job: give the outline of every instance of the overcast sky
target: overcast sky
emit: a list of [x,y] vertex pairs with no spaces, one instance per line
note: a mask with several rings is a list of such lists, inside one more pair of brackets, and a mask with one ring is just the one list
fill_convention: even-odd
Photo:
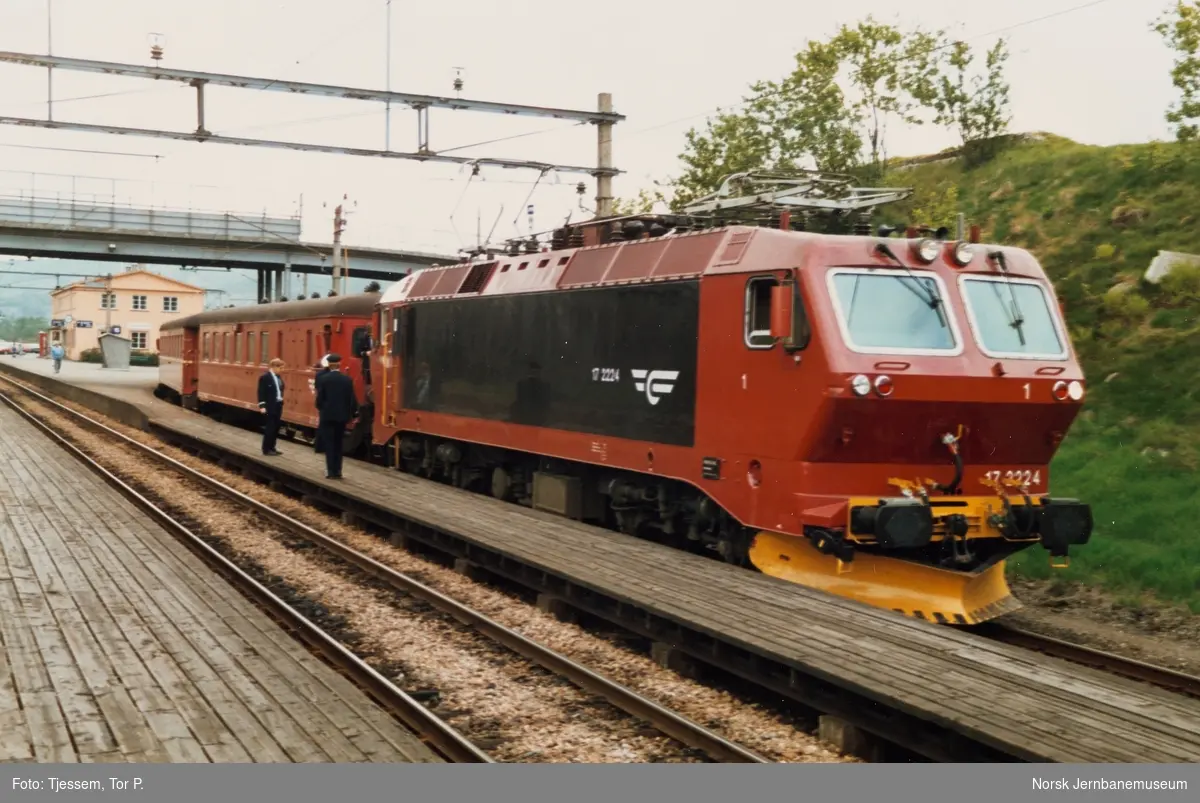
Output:
[[[451,95],[455,68],[463,68],[464,98],[594,110],[599,92],[612,92],[616,110],[629,118],[615,127],[616,195],[630,196],[653,179],[676,173],[684,132],[718,107],[737,104],[752,81],[783,76],[807,38],[823,38],[871,13],[884,20],[952,30],[982,52],[1009,26],[1014,131],[1046,130],[1084,142],[1103,145],[1170,137],[1162,115],[1175,96],[1169,77],[1171,56],[1149,24],[1168,4],[1163,0],[1107,0],[1073,11],[1087,0],[909,0],[901,18],[886,0],[734,4],[632,0],[582,4],[537,0],[430,2],[392,1],[391,87],[395,90]],[[344,192],[356,203],[346,236],[348,243],[449,253],[474,243],[477,216],[486,235],[496,221],[495,240],[528,231],[523,207],[537,173],[489,168],[468,187],[466,171],[454,166],[0,126],[0,192],[35,186],[44,191],[108,194],[180,206],[291,214],[303,195],[305,240],[330,240],[333,206]],[[386,81],[385,0],[204,0],[52,0],[52,48],[55,55],[149,64],[149,33],[163,34],[164,66],[384,89]],[[210,87],[206,99],[206,127],[214,133],[379,148],[385,144],[384,110],[377,104]],[[191,131],[195,126],[195,91],[180,84],[54,71],[55,119]],[[455,152],[589,165],[595,161],[595,128],[540,118],[518,118],[434,109],[430,144],[437,150],[533,131],[550,132]],[[47,0],[0,0],[0,51],[47,52]],[[0,115],[46,117],[47,71],[0,63]],[[544,178],[532,196],[539,231],[559,224],[578,203],[573,186],[582,178],[589,184],[584,204],[592,206],[595,189],[592,177],[564,174]],[[955,143],[952,133],[929,128],[890,131],[889,150],[895,154],[924,154]],[[415,112],[392,109],[391,148],[416,149]],[[29,149],[31,145],[157,155],[158,159]],[[117,178],[120,182],[58,178],[48,174]],[[66,102],[70,98],[116,92],[126,94]]]

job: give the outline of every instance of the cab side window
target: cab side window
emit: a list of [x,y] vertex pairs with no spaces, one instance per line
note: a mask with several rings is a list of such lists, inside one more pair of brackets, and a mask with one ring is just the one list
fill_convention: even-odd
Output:
[[744,342],[751,349],[771,349],[775,342],[771,335],[771,319],[772,289],[780,283],[775,276],[758,276],[748,280],[746,287],[744,322]]

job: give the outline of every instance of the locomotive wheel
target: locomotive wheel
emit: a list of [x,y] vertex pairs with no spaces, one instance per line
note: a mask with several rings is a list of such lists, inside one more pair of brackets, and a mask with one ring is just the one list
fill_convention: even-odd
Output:
[[762,573],[828,593],[904,614],[910,617],[946,624],[965,625],[977,624],[1023,607],[1012,595],[1005,576],[1005,562],[1000,562],[979,573],[958,572],[858,551],[850,563],[842,563],[835,557],[818,552],[806,539],[759,531],[750,550],[750,561]]
[[495,498],[500,500],[509,501],[511,490],[511,478],[508,472],[502,466],[496,466],[493,470],[491,480],[491,495]]

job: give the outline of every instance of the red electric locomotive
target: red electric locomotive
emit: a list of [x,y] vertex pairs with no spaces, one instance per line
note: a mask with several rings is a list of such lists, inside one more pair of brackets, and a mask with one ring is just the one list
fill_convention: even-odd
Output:
[[[770,184],[756,176],[738,176],[750,189],[738,198],[727,184],[684,217],[646,216],[601,220],[557,230],[548,251],[533,241],[501,258],[417,272],[387,290],[378,309],[374,441],[400,469],[560,514],[695,548],[794,582],[936,622],[964,625],[981,622],[1018,607],[1004,578],[1004,559],[1036,543],[1064,561],[1070,546],[1087,543],[1093,525],[1087,504],[1049,496],[1049,464],[1083,402],[1084,384],[1053,289],[1035,257],[1021,249],[931,238],[872,236],[867,213],[905,192],[857,190],[828,177]],[[852,234],[813,233],[806,223],[829,211],[858,222]],[[773,227],[758,225],[768,191]]]
[[190,409],[215,413],[224,419],[237,418],[240,412],[257,414],[257,381],[273,357],[284,359],[285,396],[283,418],[288,437],[298,432],[312,438],[317,424],[313,384],[321,357],[335,351],[343,356],[342,370],[353,379],[358,397],[366,407],[357,425],[348,433],[347,452],[369,441],[371,418],[369,380],[370,325],[373,311],[380,298],[378,292],[218,309],[170,321],[162,326],[158,345],[160,356],[158,396],[175,400]]

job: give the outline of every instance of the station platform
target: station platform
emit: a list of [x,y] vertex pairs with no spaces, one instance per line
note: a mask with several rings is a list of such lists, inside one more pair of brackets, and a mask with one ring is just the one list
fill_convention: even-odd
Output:
[[[146,428],[174,440],[208,445],[315,498],[341,499],[370,519],[372,509],[460,537],[477,555],[493,555],[589,593],[595,591],[626,606],[798,672],[801,676],[854,693],[867,706],[928,722],[1027,761],[1074,763],[1200,763],[1200,701],[943,626],[906,618],[717,561],[354,460],[344,463],[344,480],[325,480],[323,457],[304,445],[279,441],[280,457],[262,456],[260,435],[169,405],[169,412],[148,418]],[[100,388],[91,407],[101,412],[129,388]],[[76,387],[60,375],[46,388],[52,393]],[[0,371],[12,373],[1,360]]]
[[126,370],[107,369],[97,363],[63,361],[60,374],[54,373],[52,360],[29,355],[14,358],[9,356],[0,357],[0,372],[43,388],[117,419],[129,425],[143,428],[150,418],[169,416],[182,412],[180,408],[155,396],[154,390],[158,384],[158,367],[133,366]]
[[440,763],[441,759],[347,679],[315,657],[174,538],[7,406],[0,405],[0,762],[263,763],[337,762]]

